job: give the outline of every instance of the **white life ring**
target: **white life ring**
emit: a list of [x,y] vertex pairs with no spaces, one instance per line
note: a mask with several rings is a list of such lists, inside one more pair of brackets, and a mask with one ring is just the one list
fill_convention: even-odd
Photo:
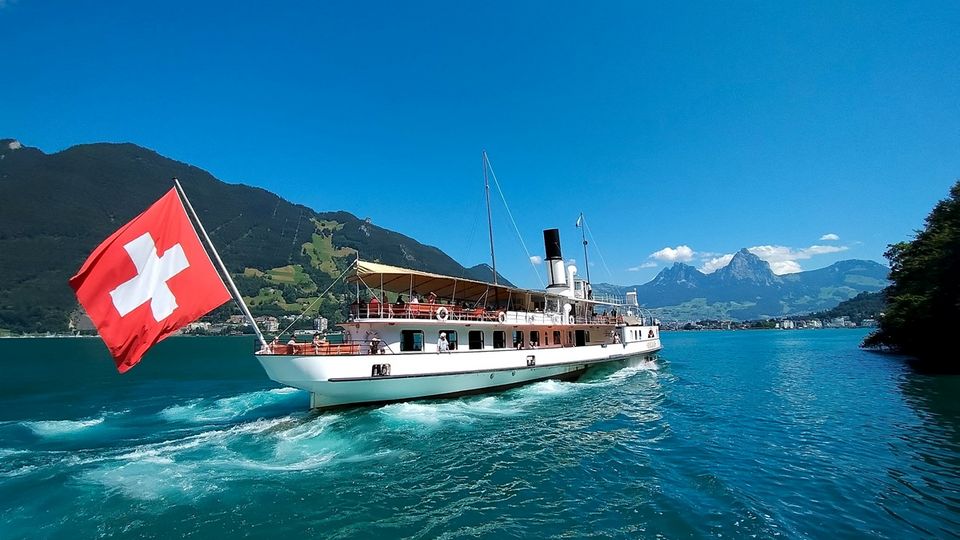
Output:
[[500,323],[504,323],[506,320],[506,315],[503,311],[499,311],[497,314],[497,321]]
[[445,307],[441,306],[436,309],[436,318],[440,321],[447,321],[449,316],[449,310]]

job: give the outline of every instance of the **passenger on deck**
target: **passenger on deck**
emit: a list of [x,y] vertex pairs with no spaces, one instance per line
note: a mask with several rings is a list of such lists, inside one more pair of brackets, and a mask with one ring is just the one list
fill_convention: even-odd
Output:
[[380,317],[382,314],[380,308],[380,302],[376,295],[373,295],[369,303],[369,317]]
[[418,295],[414,294],[411,297],[409,304],[419,304],[419,300]]
[[427,299],[427,303],[431,304],[435,304],[437,301],[437,295],[432,291],[428,294]]
[[445,331],[439,334],[438,345],[438,351],[437,349],[438,354],[442,352],[449,352],[449,344],[447,340]]
[[405,302],[404,302],[402,294],[398,294],[398,295],[396,303],[396,307],[401,310],[405,307]]

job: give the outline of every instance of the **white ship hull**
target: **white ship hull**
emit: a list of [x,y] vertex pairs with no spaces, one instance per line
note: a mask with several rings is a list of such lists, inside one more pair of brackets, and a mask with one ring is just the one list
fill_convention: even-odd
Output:
[[590,366],[654,354],[662,348],[658,335],[652,339],[623,343],[600,344],[574,347],[551,347],[531,349],[509,349],[466,351],[443,353],[429,352],[344,356],[299,356],[262,354],[257,356],[269,377],[276,382],[311,392],[311,408],[325,408],[368,403],[379,403],[438,397],[446,397],[497,390],[544,379],[564,379],[577,377]]

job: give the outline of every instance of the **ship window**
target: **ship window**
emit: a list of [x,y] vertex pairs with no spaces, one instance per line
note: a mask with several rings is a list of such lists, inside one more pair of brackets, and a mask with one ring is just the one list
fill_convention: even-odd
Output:
[[544,332],[543,339],[544,340],[543,344],[544,346],[548,346],[550,343],[549,337],[549,333],[548,332]]
[[[457,350],[458,346],[458,341],[457,332],[453,330],[441,330],[444,334],[445,332],[449,347],[450,351]],[[438,334],[438,340],[439,338],[439,332]]]
[[470,331],[468,335],[468,346],[470,350],[484,349],[484,335],[483,331]]
[[423,332],[419,330],[403,330],[401,333],[401,340],[400,349],[402,352],[411,351],[423,351]]
[[568,331],[568,346],[572,346],[573,344],[573,333],[572,331]]
[[493,332],[493,347],[496,349],[501,349],[506,348],[506,342],[505,331],[497,330]]
[[561,343],[561,335],[560,331],[554,331],[553,334],[553,341],[554,345],[560,345]]
[[530,331],[529,338],[529,342],[531,347],[535,347],[539,346],[540,338],[540,331]]
[[576,330],[575,333],[576,338],[575,345],[578,347],[586,345],[587,339],[586,341],[587,335],[586,337],[587,332],[584,330]]
[[589,343],[591,340],[589,331],[585,331],[585,341]]
[[513,347],[519,349],[524,348],[524,336],[523,331],[519,330],[513,331]]

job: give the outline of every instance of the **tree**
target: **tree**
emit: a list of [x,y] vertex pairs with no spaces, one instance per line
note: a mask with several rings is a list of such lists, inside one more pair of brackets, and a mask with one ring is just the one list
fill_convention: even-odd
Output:
[[862,345],[866,347],[887,347],[912,356],[937,369],[957,369],[960,365],[953,354],[938,351],[951,351],[952,334],[960,323],[960,180],[950,189],[950,196],[936,205],[925,221],[925,228],[917,233],[914,240],[890,245],[885,254],[891,265],[890,279],[892,283],[887,290],[887,308],[877,331],[868,336]]

